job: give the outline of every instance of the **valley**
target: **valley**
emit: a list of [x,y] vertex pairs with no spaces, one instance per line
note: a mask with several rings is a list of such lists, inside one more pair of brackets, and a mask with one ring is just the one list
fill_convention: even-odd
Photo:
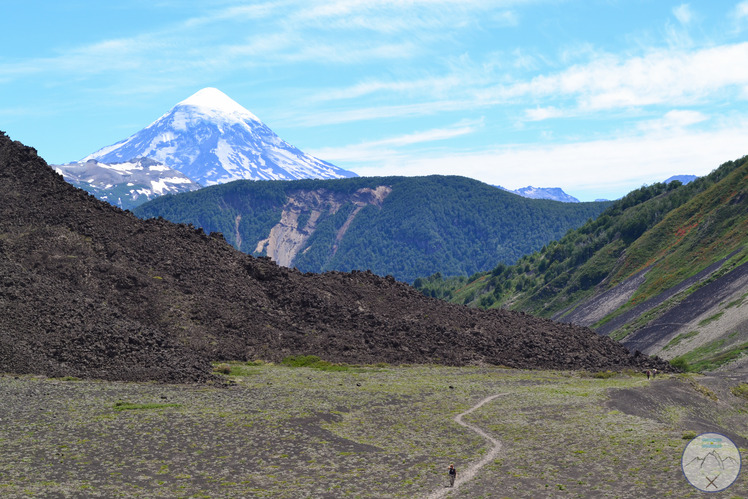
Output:
[[66,2],[6,1],[1,18],[0,98],[0,499],[54,498],[229,499],[539,499],[748,498],[748,148],[748,4],[748,0],[675,2],[580,1],[210,1]]
[[[87,381],[26,376],[1,375],[0,436],[0,496],[171,497],[344,497],[381,498],[413,497],[516,498],[557,497],[700,497],[702,493],[688,484],[681,471],[681,455],[690,438],[706,430],[724,432],[746,453],[746,399],[739,395],[740,379],[722,376],[662,375],[649,382],[642,373],[529,371],[491,367],[392,366],[388,365],[340,366],[336,370],[257,363],[229,363],[230,373],[212,385],[177,385]],[[482,436],[455,423],[454,417],[495,394],[501,394],[463,417],[464,421],[502,443],[498,455],[453,491],[445,489],[447,465],[453,461],[460,473],[479,462],[491,447]],[[726,493],[728,498],[748,495],[748,481],[744,472]]]
[[482,311],[429,298],[402,282],[366,271],[307,274],[275,264],[269,257],[254,258],[235,249],[219,234],[157,218],[142,220],[69,185],[31,149],[2,135],[0,141],[0,205],[4,206],[0,227],[0,369],[6,372],[128,381],[205,382],[211,378],[210,361],[263,359],[276,362],[289,355],[315,355],[335,363],[363,363],[471,365],[486,364],[524,368],[673,370],[664,360],[630,352],[618,343],[586,328],[505,310]]
[[599,333],[618,340],[631,349],[672,360],[682,369],[698,371],[744,367],[748,361],[748,197],[748,157],[722,164],[708,175],[684,185],[675,182],[642,187],[616,202],[596,219],[572,231],[537,252],[524,256],[513,266],[499,265],[489,272],[477,273],[468,278],[445,279],[421,278],[414,283],[424,294],[484,308],[510,308],[594,328]]

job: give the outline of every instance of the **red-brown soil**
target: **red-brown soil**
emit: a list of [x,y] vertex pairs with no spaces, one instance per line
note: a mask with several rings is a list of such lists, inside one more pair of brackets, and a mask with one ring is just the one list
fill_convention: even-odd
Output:
[[361,363],[434,363],[457,365],[485,363],[525,368],[579,369],[670,368],[663,360],[631,354],[618,343],[584,328],[503,310],[483,311],[429,299],[408,285],[367,272],[304,274],[236,251],[217,234],[207,235],[198,229],[161,220],[140,220],[69,185],[31,149],[0,134],[0,372],[33,373],[124,380],[201,381],[210,377],[210,360],[261,358],[275,362],[290,354],[313,354],[334,362]]

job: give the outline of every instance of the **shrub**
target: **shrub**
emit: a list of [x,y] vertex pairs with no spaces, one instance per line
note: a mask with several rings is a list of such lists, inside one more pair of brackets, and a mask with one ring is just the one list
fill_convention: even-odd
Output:
[[690,367],[687,361],[682,357],[676,357],[670,361],[671,366],[683,372],[688,372],[690,371]]
[[219,364],[213,368],[213,372],[214,372],[227,375],[231,373],[231,366],[227,364]]
[[736,396],[741,397],[748,399],[748,383],[742,383],[736,386],[730,388],[731,393]]

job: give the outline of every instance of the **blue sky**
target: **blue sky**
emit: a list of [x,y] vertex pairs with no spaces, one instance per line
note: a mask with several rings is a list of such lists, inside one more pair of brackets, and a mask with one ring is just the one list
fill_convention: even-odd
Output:
[[526,186],[559,187],[581,199],[616,198],[631,190],[679,174],[706,174],[723,162],[748,154],[748,0],[679,2],[632,0],[388,0],[275,1],[121,0],[114,2],[79,0],[3,0],[0,27],[0,130],[33,147],[51,164],[73,161],[131,135],[201,88],[215,86],[254,113],[284,139],[311,154],[363,175],[459,174],[512,189]]

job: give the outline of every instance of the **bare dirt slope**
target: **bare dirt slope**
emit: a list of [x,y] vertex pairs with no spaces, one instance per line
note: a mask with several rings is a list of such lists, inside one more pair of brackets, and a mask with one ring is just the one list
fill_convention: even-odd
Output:
[[66,183],[33,150],[1,134],[0,139],[0,371],[127,380],[200,381],[210,376],[210,360],[259,358],[276,361],[290,354],[314,354],[331,361],[354,363],[436,363],[454,365],[485,363],[527,368],[606,369],[669,367],[664,361],[630,353],[625,347],[586,328],[502,310],[480,311],[427,298],[408,285],[367,272],[307,274],[275,265],[267,258],[253,258],[230,247],[220,235],[157,219],[145,221],[100,201]]
[[[743,264],[727,270],[723,268],[729,260],[728,256],[675,286],[633,307],[596,328],[599,334],[608,335],[627,328],[632,331],[621,342],[632,350],[639,350],[649,355],[656,355],[671,359],[716,342],[721,342],[718,351],[730,350],[748,342],[748,264]],[[628,300],[642,283],[646,274],[646,269],[615,287],[589,298],[567,315],[558,320],[592,327],[596,322]]]
[[748,264],[744,264],[728,274],[697,290],[668,310],[660,317],[623,340],[629,347],[640,348],[645,352],[661,354],[668,359],[683,355],[697,348],[720,343],[718,349],[722,351],[738,348],[748,343]]

